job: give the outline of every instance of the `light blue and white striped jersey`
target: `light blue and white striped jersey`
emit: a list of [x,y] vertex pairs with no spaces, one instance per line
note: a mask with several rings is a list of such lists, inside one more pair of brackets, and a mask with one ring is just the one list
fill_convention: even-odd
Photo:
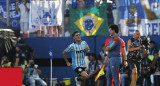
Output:
[[88,44],[84,41],[81,41],[81,44],[79,44],[73,43],[68,46],[69,47],[65,49],[65,52],[70,52],[71,53],[72,61],[72,68],[75,69],[78,67],[86,67],[85,64],[84,58],[86,54],[85,48],[88,46],[88,48],[89,48]]

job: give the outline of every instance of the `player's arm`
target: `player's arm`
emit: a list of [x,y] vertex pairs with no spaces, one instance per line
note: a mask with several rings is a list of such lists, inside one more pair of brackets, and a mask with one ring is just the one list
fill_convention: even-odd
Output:
[[112,43],[111,45],[110,43],[110,45],[106,47],[105,51],[110,51],[120,43],[119,40],[119,38],[115,38]]
[[65,61],[67,65],[67,66],[71,67],[72,65],[68,60],[67,58],[66,51],[62,51],[64,52],[62,53]]
[[127,51],[130,52],[134,51],[139,50],[143,47],[141,46],[135,48],[131,48],[131,40],[129,38],[128,42]]
[[84,41],[85,46],[86,45],[85,49],[86,53],[90,53],[90,49],[87,43]]
[[124,65],[127,66],[127,61],[126,48],[125,47],[121,47],[123,53]]

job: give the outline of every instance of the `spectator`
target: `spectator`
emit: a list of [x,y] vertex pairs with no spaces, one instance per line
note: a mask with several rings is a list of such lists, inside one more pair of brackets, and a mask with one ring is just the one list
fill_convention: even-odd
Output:
[[32,60],[30,60],[28,65],[25,69],[24,72],[26,75],[27,79],[26,83],[27,81],[30,85],[31,86],[35,86],[35,82],[40,86],[47,86],[46,82],[45,82],[39,77],[39,73],[40,75],[42,73],[40,69],[39,70],[38,65],[34,64],[34,61]]
[[85,4],[84,0],[77,0],[77,7],[80,8],[84,8],[85,6]]
[[155,65],[157,61],[158,58],[155,58],[153,54],[156,53],[158,53],[158,49],[156,49],[155,45],[156,47],[156,45],[154,41],[150,41],[150,45],[149,54],[148,58],[152,61],[151,68],[151,74],[153,74],[154,73],[156,69],[155,70]]
[[[27,66],[27,61],[25,57],[25,55],[21,49],[21,45],[19,44],[17,44],[16,47],[16,55],[14,67],[18,68],[17,67],[23,68],[21,69],[24,70],[25,66],[26,64]],[[24,76],[25,76],[24,72],[22,72],[22,80],[24,80]]]
[[[25,41],[23,40],[20,41],[21,45],[21,49],[27,61],[30,59],[34,59],[35,54],[35,50],[33,49],[29,46],[27,46]],[[31,55],[32,53],[32,57]]]
[[19,6],[19,0],[16,0],[16,11],[20,11],[20,27],[23,34],[23,37],[29,37],[29,6],[30,8],[29,3],[27,3],[27,0],[22,0],[22,2]]
[[[45,37],[46,34],[46,26],[36,26],[37,29],[37,35],[38,37],[41,37],[41,33],[42,33],[42,37]],[[41,32],[42,31],[42,32]]]
[[151,62],[147,57],[147,55],[144,55],[142,59],[142,63],[141,61],[142,67],[141,77],[142,83],[141,81],[142,86],[151,86],[150,75],[151,75],[150,72],[150,68],[149,70]]
[[[155,66],[156,64],[155,69],[156,69],[155,73],[152,73],[152,70],[151,73],[150,80],[151,78],[150,82],[151,80],[151,86],[157,86],[155,85],[153,84],[159,84],[157,83],[159,82],[155,81],[155,78],[159,78],[157,76],[155,77],[153,76],[158,75],[160,74],[159,70],[160,68],[160,61],[158,53],[155,52],[154,54],[154,58],[158,59],[157,60]],[[160,85],[156,85],[158,86]]]
[[16,56],[15,63],[14,67],[22,67],[23,70],[25,68],[25,64],[27,60],[24,53],[21,49],[21,45],[17,44],[16,47]]
[[8,68],[12,67],[11,61],[10,63],[8,59],[6,56],[3,56],[1,60],[1,67],[4,68]]
[[150,67],[150,77],[151,81],[150,79],[152,85],[153,83],[154,85],[154,81],[153,78],[154,80],[153,75],[154,74],[156,70],[156,66],[158,65],[156,65],[158,58],[159,57],[153,57],[157,54],[156,53],[158,54],[158,49],[156,49],[155,45],[156,47],[156,45],[154,41],[150,41],[150,46],[148,58],[151,62]]
[[91,82],[91,86],[96,86],[95,81],[94,83],[95,78],[98,73],[99,70],[98,63],[96,60],[95,54],[91,54],[89,57],[89,61],[90,60],[88,72],[90,76],[90,78],[89,78]]
[[[123,65],[119,68],[121,69],[120,72],[121,82],[121,86],[127,86],[129,84],[126,84],[126,78],[128,78],[129,74],[129,66],[126,66],[122,64]],[[129,81],[129,80],[128,79],[128,81]]]
[[[160,59],[157,52],[156,54],[155,52],[154,57],[158,58],[157,62],[157,66],[156,71],[153,75],[154,76],[153,80],[155,80],[153,82],[155,83],[150,86],[160,86],[160,81],[159,83],[160,77]],[[151,81],[152,81],[152,80],[151,79]]]
[[54,33],[54,37],[58,37],[58,33],[59,33],[59,37],[62,37],[62,29],[61,25],[59,26],[53,26]]
[[66,0],[65,11],[65,25],[67,29],[67,32],[65,32],[65,37],[69,37],[70,35],[69,20],[69,4],[73,3],[72,2],[72,0]]
[[119,25],[120,17],[120,13],[119,4],[119,0],[111,0],[113,1],[112,6],[112,12],[114,20],[114,24]]

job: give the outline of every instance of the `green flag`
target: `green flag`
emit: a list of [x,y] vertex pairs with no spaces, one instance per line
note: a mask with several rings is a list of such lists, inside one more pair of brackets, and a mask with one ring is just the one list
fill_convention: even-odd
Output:
[[107,36],[109,35],[108,28],[108,21],[106,12],[107,8],[107,3],[103,3],[103,4],[95,6],[95,7],[90,8],[86,8],[82,9],[78,8],[74,9],[70,4],[70,30],[71,34],[75,31],[79,31],[81,34],[81,36]]

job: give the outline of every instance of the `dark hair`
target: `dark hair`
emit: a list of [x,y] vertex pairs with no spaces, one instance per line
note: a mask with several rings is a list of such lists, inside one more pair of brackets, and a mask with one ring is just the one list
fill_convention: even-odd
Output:
[[155,42],[153,41],[151,41],[149,42],[155,44]]
[[80,32],[76,31],[74,32],[73,32],[72,36],[73,38],[75,34]]
[[114,30],[117,34],[119,31],[119,29],[117,25],[113,24],[114,25],[110,25],[109,28],[110,29]]

